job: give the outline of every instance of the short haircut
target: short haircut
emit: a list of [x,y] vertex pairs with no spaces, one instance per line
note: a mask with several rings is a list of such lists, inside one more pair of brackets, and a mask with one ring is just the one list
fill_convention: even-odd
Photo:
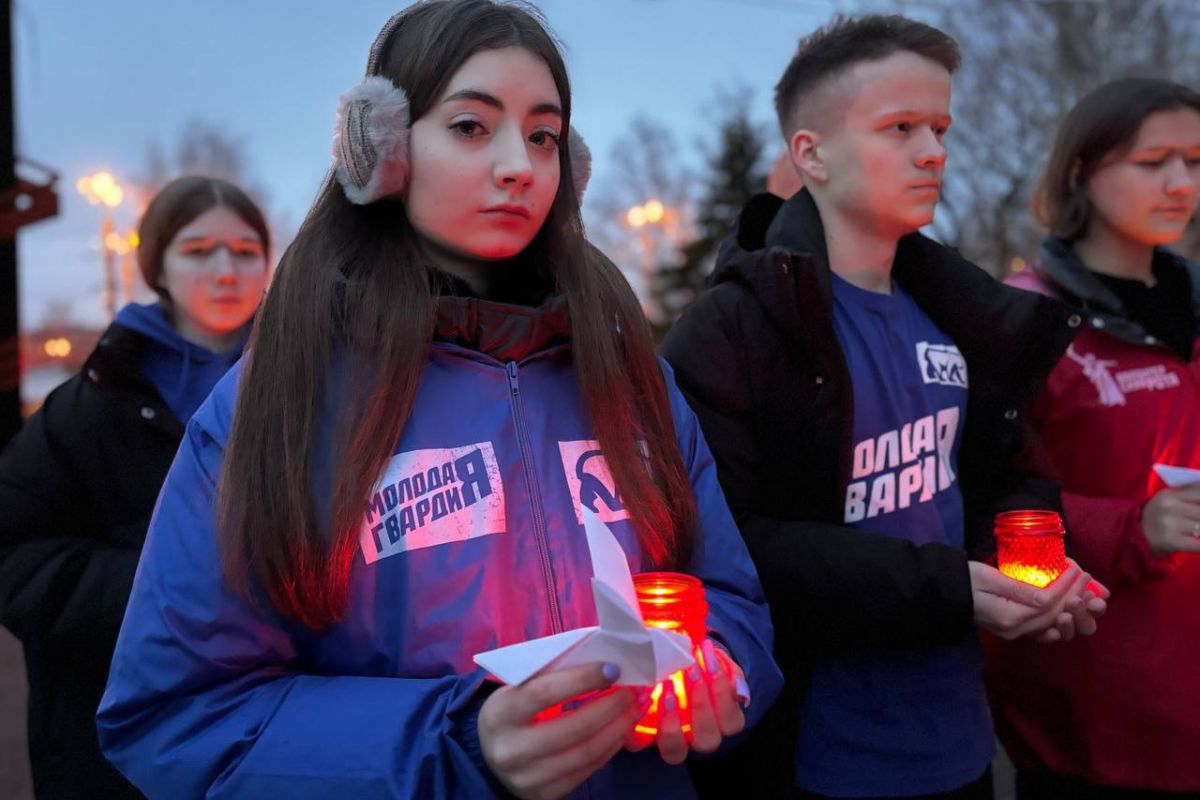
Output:
[[910,52],[934,61],[952,73],[960,66],[961,59],[957,43],[953,38],[936,28],[899,15],[869,15],[850,17],[839,15],[834,21],[800,40],[795,54],[775,87],[774,103],[782,133],[788,139],[797,128],[797,112],[803,103],[831,79],[839,76],[859,63],[881,60],[899,52]]
[[1132,147],[1143,123],[1154,113],[1187,108],[1200,113],[1200,93],[1187,86],[1167,80],[1151,78],[1125,78],[1106,83],[1087,94],[1069,111],[1059,128],[1046,169],[1034,193],[1032,208],[1035,218],[1048,229],[1053,236],[1072,242],[1085,234],[1091,221],[1092,207],[1087,197],[1087,184],[1095,172],[1107,164],[1111,156]]

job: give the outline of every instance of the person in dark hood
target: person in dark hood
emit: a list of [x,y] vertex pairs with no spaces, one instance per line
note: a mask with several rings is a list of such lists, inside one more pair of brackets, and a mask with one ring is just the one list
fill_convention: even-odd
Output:
[[77,375],[54,390],[8,445],[0,460],[0,620],[24,645],[29,688],[29,752],[37,800],[80,798],[133,798],[142,796],[100,755],[94,719],[156,497],[190,416],[240,355],[268,280],[269,230],[261,212],[241,189],[224,180],[193,176],[172,181],[153,198],[139,224],[138,262],[146,283],[160,298],[149,305],[130,304],[121,310]]
[[805,187],[786,201],[764,195],[751,200],[718,256],[714,284],[669,332],[662,347],[711,444],[723,487],[764,582],[777,632],[777,655],[788,682],[774,720],[725,762],[715,762],[702,785],[757,796],[990,798],[994,740],[984,694],[978,629],[1050,641],[1093,632],[1105,590],[1074,565],[1046,590],[1016,582],[977,558],[986,556],[993,513],[1004,508],[1055,507],[1054,487],[1026,483],[1011,467],[1027,406],[1080,323],[1065,307],[1005,288],[951,250],[916,232],[932,221],[948,154],[943,139],[950,124],[951,75],[960,61],[956,43],[939,30],[895,15],[839,19],[803,40],[776,88],[776,108],[792,161]]
[[1079,562],[1113,589],[1113,607],[1100,635],[1059,648],[1031,648],[1023,642],[988,642],[987,678],[999,735],[1018,769],[1017,788],[1022,800],[1064,797],[1143,798],[1197,796],[1200,790],[1200,671],[1200,484],[1164,480],[1154,472],[1157,464],[1200,470],[1200,269],[1173,251],[1195,214],[1200,196],[1200,92],[1167,80],[1129,78],[1105,84],[1082,98],[1062,122],[1035,199],[1034,212],[1050,232],[1036,261],[1008,282],[1070,303],[1086,324],[1051,373],[1029,417],[1038,443],[1031,468],[1061,484],[1066,526]]

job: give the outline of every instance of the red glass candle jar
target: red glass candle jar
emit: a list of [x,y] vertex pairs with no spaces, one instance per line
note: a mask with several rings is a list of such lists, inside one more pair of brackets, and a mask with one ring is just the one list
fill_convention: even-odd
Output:
[[994,527],[1000,572],[1010,577],[1040,587],[1045,587],[1067,568],[1064,544],[1065,531],[1060,515],[1052,511],[1011,511],[998,514],[995,518]]
[[[689,636],[697,662],[704,668],[700,647],[707,635],[707,617],[708,609],[702,582],[689,575],[667,572],[650,572],[632,576],[640,611],[647,626],[669,630]],[[667,680],[672,683],[684,732],[690,731],[690,716],[683,671],[672,674],[653,689],[651,707],[635,727],[638,732],[650,735],[656,735],[661,697]]]

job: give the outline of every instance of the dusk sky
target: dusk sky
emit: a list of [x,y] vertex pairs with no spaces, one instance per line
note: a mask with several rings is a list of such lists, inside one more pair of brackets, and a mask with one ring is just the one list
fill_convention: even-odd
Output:
[[[405,5],[394,1],[234,0],[127,0],[87,3],[76,0],[16,0],[14,18],[18,153],[59,171],[60,216],[24,229],[19,238],[23,328],[39,325],[51,298],[69,299],[74,318],[101,325],[100,212],[75,192],[78,177],[101,168],[128,180],[143,170],[149,145],[156,141],[170,154],[188,122],[199,120],[243,141],[250,176],[265,189],[271,214],[291,232],[302,218],[328,166],[332,122],[338,95],[361,79],[369,46],[385,19]],[[837,0],[544,0],[539,4],[564,45],[574,92],[574,122],[594,150],[594,182],[608,178],[613,145],[639,113],[670,127],[686,160],[698,167],[700,158],[692,143],[709,131],[711,105],[719,87],[753,86],[753,110],[766,127],[771,121],[770,90],[793,51],[797,38],[829,18],[839,6]],[[128,202],[116,212],[122,229],[135,225],[133,210]]]

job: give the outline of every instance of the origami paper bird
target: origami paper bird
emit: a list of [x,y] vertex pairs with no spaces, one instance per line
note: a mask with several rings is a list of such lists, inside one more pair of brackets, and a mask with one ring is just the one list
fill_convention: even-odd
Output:
[[640,612],[625,554],[609,529],[586,506],[583,510],[584,526],[593,567],[592,588],[599,624],[532,640],[476,654],[473,661],[507,684],[519,684],[535,676],[590,663],[607,662],[620,666],[619,685],[647,686],[656,684],[677,671],[695,663],[692,646],[687,636],[670,631],[646,627]]

